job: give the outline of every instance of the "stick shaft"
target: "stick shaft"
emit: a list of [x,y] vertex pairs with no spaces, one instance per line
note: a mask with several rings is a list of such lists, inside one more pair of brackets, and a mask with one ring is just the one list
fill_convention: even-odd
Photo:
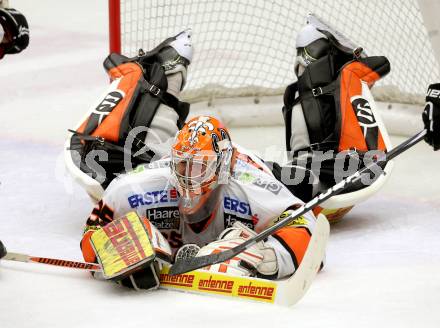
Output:
[[89,271],[101,271],[101,267],[98,264],[78,261],[65,260],[61,259],[49,258],[43,257],[31,256],[19,253],[14,253],[8,252],[3,259],[13,261],[28,263],[33,263],[31,262],[37,263],[67,268],[84,270]]
[[[344,179],[325,192],[319,195],[295,211],[289,216],[276,224],[268,228],[253,238],[254,242],[252,244],[251,239],[242,244],[243,246],[247,248],[244,244],[249,244],[249,246],[254,243],[263,240],[276,231],[285,226],[293,219],[305,214],[328,199],[338,194],[357,181],[365,174],[371,171],[374,166],[379,164],[376,162],[371,162],[363,168],[352,175]],[[378,161],[386,163],[421,141],[426,134],[426,130],[423,130],[412,137],[406,140],[396,147],[391,150],[381,158]]]
[[184,260],[178,260],[170,269],[170,274],[180,274],[207,266],[223,262],[233,257],[266,238],[287,225],[293,220],[305,214],[328,199],[340,193],[348,187],[358,181],[365,174],[369,173],[374,166],[381,164],[386,163],[422,140],[427,133],[426,128],[405,141],[382,156],[375,162],[371,162],[360,170],[344,179],[323,193],[317,196],[293,212],[288,216],[274,225],[264,230],[257,235],[247,240],[241,244],[233,248],[223,252]]

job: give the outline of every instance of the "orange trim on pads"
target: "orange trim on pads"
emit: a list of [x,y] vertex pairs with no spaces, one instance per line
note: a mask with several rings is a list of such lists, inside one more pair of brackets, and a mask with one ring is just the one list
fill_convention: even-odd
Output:
[[[351,149],[356,149],[360,151],[367,151],[369,150],[364,136],[362,130],[352,106],[352,97],[357,96],[362,96],[362,81],[365,81],[370,87],[376,81],[380,79],[380,77],[377,73],[361,62],[355,61],[346,66],[341,73],[340,95],[341,115],[341,125],[339,146],[337,151],[341,151]],[[384,151],[386,148],[380,130],[378,136],[377,148]]]
[[316,218],[323,210],[323,208],[319,206],[316,206],[316,207],[312,209],[312,211]]
[[93,233],[94,233],[94,229],[93,231],[87,231],[83,236],[81,242],[81,248],[84,260],[87,262],[91,263],[95,263],[96,261],[96,256],[94,251],[90,240]]
[[309,243],[311,237],[309,233],[306,228],[300,227],[295,228],[291,227],[286,227],[279,230],[275,235],[282,239],[285,243],[295,255],[299,265],[303,258]]
[[[98,136],[110,141],[117,142],[119,141],[120,127],[121,122],[132,98],[137,86],[139,80],[142,75],[142,69],[138,64],[132,63],[124,63],[114,68],[110,69],[108,73],[110,76],[112,81],[116,79],[120,78],[117,88],[125,94],[123,98],[106,118],[98,126],[91,134],[93,136]],[[83,122],[77,131],[82,133],[85,129],[88,121],[88,119],[84,122]]]

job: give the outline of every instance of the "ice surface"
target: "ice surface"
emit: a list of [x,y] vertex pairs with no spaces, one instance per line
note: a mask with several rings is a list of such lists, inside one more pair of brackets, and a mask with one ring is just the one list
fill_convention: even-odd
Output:
[[[92,280],[87,273],[38,265],[1,261],[0,266],[0,327],[136,327],[145,326],[168,327],[440,327],[440,175],[438,171],[440,154],[432,152],[425,144],[420,144],[397,159],[393,175],[380,193],[357,207],[341,222],[333,226],[327,256],[327,264],[303,300],[293,308],[287,308],[165,291],[138,293],[108,283]],[[22,10],[29,18],[31,29],[31,47],[21,54],[4,58],[0,65],[0,236],[9,250],[37,255],[81,260],[79,242],[83,226],[92,206],[86,194],[65,176],[61,154],[66,129],[74,126],[87,108],[104,89],[108,81],[101,65],[107,51],[105,11],[107,1],[27,1],[11,0],[12,5]],[[284,138],[282,126],[231,130],[234,140],[269,157],[277,147],[282,147]],[[403,138],[393,138],[395,144]]]

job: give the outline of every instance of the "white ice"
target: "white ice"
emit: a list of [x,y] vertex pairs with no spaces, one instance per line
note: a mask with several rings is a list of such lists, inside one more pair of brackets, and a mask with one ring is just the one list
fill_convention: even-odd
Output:
[[[145,326],[170,327],[440,327],[440,194],[439,153],[434,153],[426,144],[420,144],[395,160],[395,169],[388,183],[380,193],[358,206],[341,222],[332,227],[326,265],[302,301],[292,308],[164,291],[137,293],[112,284],[91,279],[87,273],[40,265],[1,261],[0,266],[0,327],[138,327]],[[65,176],[61,154],[66,129],[74,127],[86,109],[105,88],[108,82],[102,66],[107,50],[106,1],[29,1],[10,0],[11,4],[24,12],[30,21],[31,45],[23,54],[6,57],[0,63],[0,238],[10,251],[42,256],[81,260],[79,245],[83,226],[92,206],[84,192]],[[235,141],[264,153],[264,148],[273,144],[283,147],[283,127],[232,129],[231,134]],[[402,141],[403,137],[393,137],[394,144]]]

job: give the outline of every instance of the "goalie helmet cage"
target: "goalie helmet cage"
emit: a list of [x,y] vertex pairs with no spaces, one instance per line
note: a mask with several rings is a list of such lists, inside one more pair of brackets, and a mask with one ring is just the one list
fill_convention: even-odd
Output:
[[134,0],[109,0],[110,30],[110,51],[130,56],[136,55],[139,49],[149,50],[166,38],[188,28],[193,29],[194,58],[189,70],[188,81],[183,97],[187,100],[193,102],[215,98],[247,96],[258,97],[282,94],[286,86],[296,80],[293,67],[296,54],[295,43],[296,34],[305,23],[307,14],[311,12],[322,18],[357,44],[363,47],[369,55],[386,55],[391,63],[391,73],[372,89],[377,100],[414,104],[421,103],[428,84],[439,80],[439,23],[434,15],[440,11],[440,2],[425,0],[372,0],[368,1],[352,0],[329,0],[325,2],[318,0],[301,1],[297,0]]

